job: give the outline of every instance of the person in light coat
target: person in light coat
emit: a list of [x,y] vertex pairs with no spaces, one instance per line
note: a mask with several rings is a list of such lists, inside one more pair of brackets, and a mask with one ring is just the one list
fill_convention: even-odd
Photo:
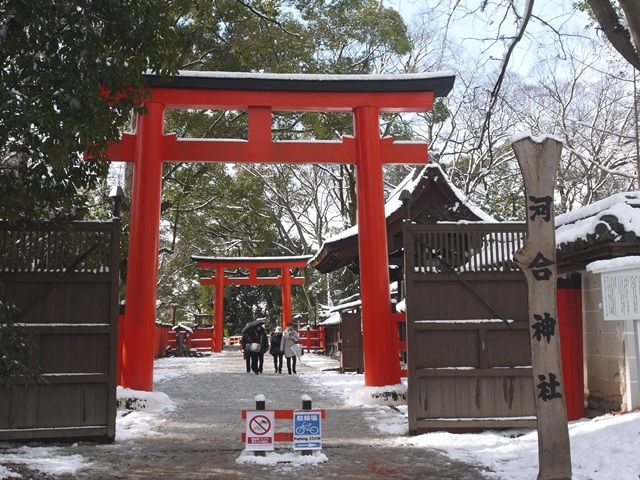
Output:
[[291,347],[299,343],[299,336],[295,330],[293,323],[288,323],[286,330],[283,334],[280,347],[280,350],[284,352],[284,355],[286,359],[287,367],[289,374],[296,374],[296,362],[297,358]]

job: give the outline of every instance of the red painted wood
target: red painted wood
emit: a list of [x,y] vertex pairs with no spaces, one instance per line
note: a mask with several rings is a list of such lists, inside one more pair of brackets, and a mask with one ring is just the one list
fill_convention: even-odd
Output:
[[[291,432],[274,432],[274,441],[277,442],[293,442],[293,433]],[[244,431],[241,435],[241,441],[244,443],[246,440]]]
[[153,383],[154,335],[155,324],[158,247],[162,175],[161,149],[164,109],[162,105],[151,102],[146,104],[147,114],[139,116],[134,171],[130,226],[127,278],[125,321],[126,325],[122,358],[122,378],[123,386],[137,390],[151,391]]
[[[168,162],[266,163],[287,164],[354,164],[356,160],[356,151],[355,140],[351,137],[343,137],[342,141],[325,142],[315,141],[291,141],[273,142],[269,140],[234,140],[208,139],[193,140],[177,139],[175,134],[163,135],[162,145],[163,161]],[[420,142],[395,143],[392,138],[381,139],[381,155],[383,164],[425,164],[428,156],[428,144]],[[133,161],[135,149],[135,135],[124,133],[122,141],[111,144],[105,153],[110,161]]]
[[372,107],[360,107],[355,109],[354,121],[356,134],[357,156],[356,178],[358,206],[357,213],[359,233],[358,237],[360,276],[360,284],[363,336],[364,378],[366,386],[378,386],[391,385],[400,383],[400,376],[396,345],[388,340],[397,337],[397,329],[391,318],[387,248],[387,238],[380,143],[379,109]]
[[[167,327],[155,326],[155,343],[154,358],[158,358],[164,356],[166,350],[169,345],[169,333],[171,330]],[[175,335],[174,340],[175,342]]]
[[[256,277],[254,280],[249,277],[225,277],[224,284],[226,285],[240,286],[257,285],[274,285],[278,286],[282,284],[282,277]],[[209,278],[202,278],[198,281],[202,285],[216,285],[216,276]],[[304,285],[305,281],[304,277],[291,277],[291,285]]]
[[282,270],[282,281],[281,294],[282,304],[281,325],[283,330],[285,330],[288,323],[292,321],[291,287],[291,275],[289,267],[283,267]]
[[121,375],[122,369],[122,356],[124,336],[124,325],[125,327],[124,319],[124,315],[120,314],[118,317],[118,323],[117,346],[116,373],[116,381],[118,385],[122,385]]
[[576,420],[584,417],[584,379],[583,346],[582,303],[581,288],[558,288],[557,294],[558,327],[560,335],[562,366],[568,420]]
[[[168,161],[267,162],[290,163],[357,163],[358,221],[359,225],[362,308],[365,333],[365,384],[371,386],[399,383],[399,370],[392,356],[397,347],[391,342],[385,342],[394,326],[389,318],[390,310],[386,248],[386,231],[381,171],[383,163],[423,163],[427,161],[426,144],[394,144],[391,139],[379,139],[379,112],[426,112],[432,107],[434,92],[331,92],[253,91],[164,88],[151,88],[151,100],[146,102],[147,114],[139,116],[136,135],[125,134],[119,143],[111,145],[106,154],[109,161],[133,161],[135,165],[130,226],[125,323],[122,357],[122,384],[130,388],[147,391],[152,389],[158,239],[160,210],[162,162]],[[245,110],[249,112],[249,141],[207,140],[177,140],[175,135],[163,135],[163,113],[165,108],[204,108]],[[355,112],[356,139],[346,138],[339,142],[272,142],[271,137],[271,111]],[[216,343],[222,328],[222,314],[218,314],[219,327],[214,336]]]
[[320,352],[324,353],[325,349],[325,329],[322,327],[310,328],[302,328],[298,330],[300,340],[300,344],[304,347],[305,351],[312,352]]
[[150,93],[153,101],[165,104],[169,108],[208,108],[228,110],[248,110],[250,106],[267,105],[274,111],[350,112],[357,107],[364,105],[376,107],[382,112],[426,112],[431,109],[434,98],[434,93],[429,91],[425,92],[329,92],[273,91],[267,92],[259,91],[187,89],[163,88],[152,88]]
[[264,269],[275,269],[282,268],[286,266],[292,268],[294,267],[303,268],[307,266],[307,260],[289,260],[291,261],[283,260],[275,261],[271,260],[269,261],[257,260],[254,262],[237,262],[225,260],[220,260],[218,261],[200,261],[196,262],[196,265],[201,268],[214,268],[221,267],[227,269],[237,268],[248,269],[253,269],[257,268]]
[[[273,410],[274,414],[276,420],[293,420],[293,415],[294,409],[280,409],[278,410]],[[326,418],[326,409],[313,409],[313,411],[319,411],[321,414],[321,418],[324,419]],[[241,418],[246,420],[246,414],[247,410],[243,409],[241,412]]]
[[212,343],[212,351],[217,353],[222,352],[223,347],[224,325],[224,268],[220,267],[216,267],[216,281],[214,289],[214,294],[215,298],[214,303],[214,327]]

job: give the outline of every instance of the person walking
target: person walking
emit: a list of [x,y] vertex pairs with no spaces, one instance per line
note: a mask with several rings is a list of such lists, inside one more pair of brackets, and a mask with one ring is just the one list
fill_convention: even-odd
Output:
[[249,347],[251,363],[251,370],[256,374],[262,374],[264,358],[264,353],[267,352],[269,347],[268,338],[262,324],[259,324],[252,329],[249,334]]
[[276,373],[282,374],[283,357],[283,353],[284,353],[281,349],[281,343],[283,334],[281,327],[276,327],[275,331],[271,334],[270,341],[270,353],[273,357],[274,367]]
[[240,343],[246,365],[246,372],[249,373],[251,372],[251,351],[250,347],[252,342],[251,341],[251,334],[252,332],[248,330],[243,333]]
[[293,324],[289,323],[282,337],[280,350],[283,351],[286,360],[288,372],[290,374],[296,374],[296,362],[297,358],[294,352],[290,347],[299,343],[299,336],[295,330]]

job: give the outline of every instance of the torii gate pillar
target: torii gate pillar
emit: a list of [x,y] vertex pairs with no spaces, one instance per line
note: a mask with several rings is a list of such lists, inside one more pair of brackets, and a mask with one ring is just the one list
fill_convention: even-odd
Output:
[[400,367],[393,340],[397,335],[394,323],[390,321],[391,312],[387,248],[387,237],[380,142],[379,109],[374,107],[359,107],[354,110],[354,120],[356,147],[356,175],[359,260],[360,274],[360,289],[362,317],[364,368],[367,386],[391,385],[400,383]]
[[122,371],[128,385],[140,390],[151,391],[153,383],[153,366],[155,342],[156,291],[162,173],[162,146],[164,108],[162,104],[151,102],[146,104],[147,115],[139,115],[135,148],[134,167],[127,273],[127,286],[125,300],[125,330],[123,338]]

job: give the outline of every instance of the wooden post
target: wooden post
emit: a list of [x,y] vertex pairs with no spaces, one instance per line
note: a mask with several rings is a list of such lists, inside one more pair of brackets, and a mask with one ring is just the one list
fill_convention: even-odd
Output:
[[[312,408],[312,398],[305,394],[303,394],[301,398],[302,402],[302,410],[311,410]],[[313,450],[303,450],[302,453],[303,456],[309,456],[313,454]]]
[[[255,396],[255,409],[258,411],[265,410],[266,408],[266,399],[264,395],[260,394],[259,394]],[[266,456],[266,452],[264,451],[254,451],[254,456],[262,456],[262,457]]]
[[515,254],[516,260],[525,275],[528,286],[528,306],[531,335],[532,368],[537,418],[539,466],[538,480],[571,480],[571,458],[561,361],[559,332],[557,326],[557,314],[556,295],[557,279],[554,212],[553,208],[554,186],[563,143],[551,137],[535,138],[525,137],[512,142],[512,146],[524,177],[525,199],[528,232],[524,247]]

